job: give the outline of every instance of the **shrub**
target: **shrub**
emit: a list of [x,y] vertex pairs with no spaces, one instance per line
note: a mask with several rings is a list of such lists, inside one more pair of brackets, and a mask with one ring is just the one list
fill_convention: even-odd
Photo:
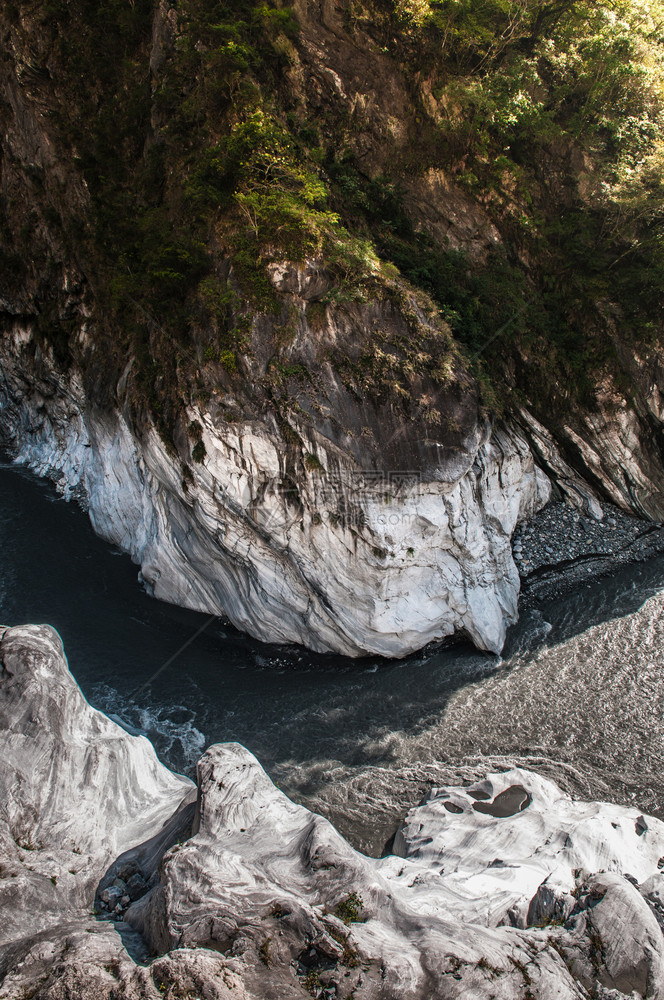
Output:
[[347,925],[354,922],[359,922],[361,919],[360,915],[363,908],[363,900],[357,893],[353,891],[344,899],[338,903],[334,911],[335,915],[337,916]]
[[219,355],[219,362],[222,366],[230,375],[237,371],[237,361],[235,353],[231,350],[222,350]]

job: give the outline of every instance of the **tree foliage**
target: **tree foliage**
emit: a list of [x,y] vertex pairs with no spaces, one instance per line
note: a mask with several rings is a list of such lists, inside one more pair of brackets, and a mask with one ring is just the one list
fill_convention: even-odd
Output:
[[[155,75],[150,68],[155,0],[34,0],[24,5],[5,4],[11,31],[19,33],[29,14],[38,18],[47,63],[67,97],[52,113],[64,141],[74,152],[92,200],[93,218],[70,224],[69,238],[94,276],[95,291],[126,339],[156,399],[155,365],[176,379],[176,366],[192,355],[193,328],[209,325],[217,334],[204,350],[235,378],[250,313],[277,308],[265,265],[278,258],[323,257],[335,282],[331,299],[390,293],[396,273],[434,298],[480,376],[490,375],[501,396],[507,387],[562,382],[589,399],[597,371],[615,362],[609,328],[644,344],[662,338],[664,279],[664,2],[650,0],[340,0],[350,41],[366,53],[368,35],[410,90],[409,145],[396,149],[386,142],[382,165],[366,168],[349,133],[358,127],[347,108],[330,104],[312,113],[295,78],[304,57],[296,11],[282,0],[179,0],[173,3],[174,36]],[[410,178],[427,170],[440,171],[486,214],[501,236],[496,248],[482,256],[437,240],[414,225],[405,194]],[[0,250],[13,273],[20,258],[16,246]]]

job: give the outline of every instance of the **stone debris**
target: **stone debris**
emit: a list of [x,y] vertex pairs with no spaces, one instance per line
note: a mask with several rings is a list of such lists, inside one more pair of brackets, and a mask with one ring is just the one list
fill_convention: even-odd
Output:
[[517,527],[512,538],[512,552],[522,583],[522,595],[545,596],[561,592],[567,587],[579,581],[608,573],[623,564],[644,559],[664,550],[664,526],[636,517],[608,503],[603,503],[599,509],[603,517],[591,517],[570,504],[562,501],[552,501],[538,513]]

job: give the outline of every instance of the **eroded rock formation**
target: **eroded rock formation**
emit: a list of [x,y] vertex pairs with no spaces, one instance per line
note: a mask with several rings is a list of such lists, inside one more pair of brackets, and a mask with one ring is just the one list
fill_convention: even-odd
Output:
[[250,752],[235,744],[211,746],[199,763],[195,814],[191,783],[160,766],[147,740],[131,736],[87,704],[70,675],[57,633],[45,625],[3,629],[0,641],[0,720],[3,731],[0,908],[0,998],[13,1000],[30,996],[51,1000],[196,996],[211,1000],[300,997],[411,1000],[466,997],[506,1000],[664,996],[663,823],[633,809],[572,801],[552,783],[522,769],[493,775],[467,788],[437,788],[408,814],[395,839],[395,854],[378,860],[357,854],[326,820],[289,801],[272,783]]
[[259,420],[227,424],[214,412],[191,408],[187,417],[199,427],[206,458],[187,466],[188,478],[183,478],[181,459],[168,450],[153,427],[139,439],[121,413],[101,410],[86,397],[80,380],[59,378],[45,359],[35,367],[30,340],[17,334],[4,359],[0,404],[6,434],[21,460],[87,505],[96,532],[132,554],[149,589],[162,600],[226,616],[238,627],[263,640],[300,643],[311,648],[354,656],[370,653],[401,657],[431,641],[463,629],[481,649],[501,650],[507,625],[516,619],[519,582],[509,543],[517,522],[535,513],[550,498],[550,482],[535,464],[525,438],[516,431],[468,423],[466,437],[447,449],[428,438],[418,451],[416,436],[425,432],[416,424],[388,428],[396,454],[381,468],[378,444],[366,445],[374,468],[363,469],[353,441],[335,443],[308,421],[296,422],[298,479],[290,477],[294,459],[277,428]]

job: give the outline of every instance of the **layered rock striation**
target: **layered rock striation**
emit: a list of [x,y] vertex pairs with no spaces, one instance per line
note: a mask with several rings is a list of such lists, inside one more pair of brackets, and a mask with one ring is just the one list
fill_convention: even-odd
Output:
[[423,803],[411,810],[397,833],[393,855],[377,860],[357,854],[327,821],[284,797],[248,751],[234,743],[211,747],[198,764],[198,790],[160,765],[147,741],[130,735],[88,705],[69,673],[58,635],[46,625],[3,629],[0,641],[0,716],[4,746],[1,878],[0,998],[7,1000],[38,996],[44,1000],[195,996],[211,1000],[296,997],[426,1000],[471,996],[497,1000],[603,997],[664,997],[663,823],[634,809],[573,801],[550,782],[522,769],[492,775],[467,787],[434,788]]
[[389,427],[394,453],[382,468],[376,442],[365,447],[373,467],[364,469],[352,437],[337,443],[309,421],[292,421],[297,445],[285,446],[282,433],[268,421],[225,422],[217,413],[192,406],[186,416],[199,428],[205,459],[184,464],[151,425],[140,436],[120,411],[99,409],[86,395],[80,378],[65,378],[43,357],[35,362],[30,334],[17,330],[6,344],[0,402],[5,437],[20,461],[55,480],[64,495],[84,502],[96,532],[131,554],[148,589],[159,599],[226,616],[238,627],[265,641],[300,643],[314,649],[351,655],[403,656],[434,640],[462,630],[481,648],[500,651],[508,624],[516,619],[519,582],[509,543],[516,524],[539,510],[550,496],[550,482],[535,464],[525,438],[514,429],[488,427],[468,416],[464,438],[452,446],[433,439],[418,440],[423,428],[405,423]]
[[[0,16],[4,47],[0,65],[0,268],[0,434],[19,459],[86,504],[96,531],[131,554],[155,596],[226,617],[257,638],[350,655],[400,656],[459,631],[483,648],[497,651],[516,612],[518,577],[508,544],[515,527],[556,492],[597,518],[604,498],[644,518],[664,519],[661,347],[636,336],[640,324],[593,290],[591,315],[577,314],[577,299],[530,302],[556,271],[553,259],[515,243],[514,215],[558,213],[579,179],[594,174],[573,136],[536,158],[526,206],[495,198],[495,179],[475,189],[488,157],[474,163],[441,136],[462,109],[424,72],[407,70],[416,35],[380,10],[347,17],[337,4],[297,5],[280,13],[257,4],[246,21],[229,10],[224,25],[203,5],[186,13],[166,2],[140,3],[116,19],[102,9],[56,1],[42,10],[10,5]],[[493,397],[472,373],[491,375],[495,367]],[[447,82],[455,58],[439,44]],[[217,56],[220,32],[231,46],[228,59]]]

